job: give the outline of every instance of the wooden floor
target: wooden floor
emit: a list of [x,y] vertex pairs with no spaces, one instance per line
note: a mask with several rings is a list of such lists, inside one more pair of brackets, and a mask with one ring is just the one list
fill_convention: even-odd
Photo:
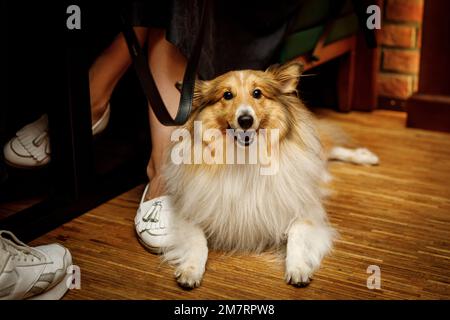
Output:
[[[68,247],[73,254],[75,263],[81,268],[81,290],[71,290],[65,299],[441,299],[450,299],[450,135],[405,128],[405,114],[387,111],[341,114],[324,109],[321,114],[339,124],[359,142],[379,155],[382,163],[376,167],[364,167],[332,162],[329,167],[335,178],[332,185],[336,193],[326,202],[331,222],[340,234],[333,253],[325,259],[313,282],[306,288],[295,288],[284,283],[282,262],[271,261],[272,256],[228,256],[214,252],[210,253],[206,272],[202,286],[192,291],[185,291],[179,288],[174,280],[172,267],[162,264],[158,256],[148,253],[138,242],[134,233],[133,221],[143,186],[134,189],[34,241],[34,245],[57,241]],[[381,270],[381,290],[369,290],[366,286],[367,276],[366,270],[369,265],[378,265]]]

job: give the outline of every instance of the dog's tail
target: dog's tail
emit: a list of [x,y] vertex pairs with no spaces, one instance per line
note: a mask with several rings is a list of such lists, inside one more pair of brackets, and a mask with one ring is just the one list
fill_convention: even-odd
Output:
[[317,128],[326,153],[326,156],[328,160],[340,161],[363,165],[375,165],[379,164],[379,160],[378,156],[366,148],[358,147],[355,141],[339,126],[324,119],[322,119],[317,121]]

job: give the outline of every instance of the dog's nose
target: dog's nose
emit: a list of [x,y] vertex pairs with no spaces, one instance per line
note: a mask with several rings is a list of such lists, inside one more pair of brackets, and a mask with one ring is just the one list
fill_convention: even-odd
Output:
[[250,115],[242,115],[238,117],[238,122],[241,127],[241,128],[245,130],[249,128],[253,125],[253,121],[254,121],[252,116]]

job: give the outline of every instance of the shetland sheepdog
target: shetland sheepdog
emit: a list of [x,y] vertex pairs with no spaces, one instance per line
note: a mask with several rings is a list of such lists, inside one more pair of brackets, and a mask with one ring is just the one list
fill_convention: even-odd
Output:
[[323,186],[329,178],[326,161],[330,154],[333,158],[360,163],[374,164],[379,160],[366,149],[353,150],[342,148],[334,148],[331,153],[325,153],[312,115],[305,107],[298,96],[297,87],[302,71],[302,64],[291,62],[284,65],[271,66],[265,71],[247,70],[229,72],[212,80],[196,82],[192,115],[174,142],[163,172],[168,195],[172,197],[174,212],[173,226],[169,235],[171,244],[163,250],[164,258],[176,266],[175,277],[182,287],[191,288],[199,286],[204,273],[208,255],[208,248],[229,252],[259,253],[268,249],[285,251],[285,282],[297,286],[306,286],[320,265],[323,257],[329,253],[336,233],[330,225],[322,202],[325,194]]

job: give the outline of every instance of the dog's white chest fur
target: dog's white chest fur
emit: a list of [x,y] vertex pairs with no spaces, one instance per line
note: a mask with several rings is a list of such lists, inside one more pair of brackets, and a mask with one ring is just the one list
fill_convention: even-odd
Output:
[[288,143],[280,147],[279,171],[273,175],[261,175],[260,166],[247,164],[222,165],[217,171],[206,165],[191,166],[169,164],[165,171],[168,190],[174,199],[175,221],[179,218],[197,225],[204,231],[210,247],[230,251],[260,251],[268,247],[281,244],[291,221],[298,217],[314,221],[325,219],[323,215],[309,209],[320,205],[322,196],[320,184],[326,172],[324,164],[315,152],[307,152],[292,144]]

